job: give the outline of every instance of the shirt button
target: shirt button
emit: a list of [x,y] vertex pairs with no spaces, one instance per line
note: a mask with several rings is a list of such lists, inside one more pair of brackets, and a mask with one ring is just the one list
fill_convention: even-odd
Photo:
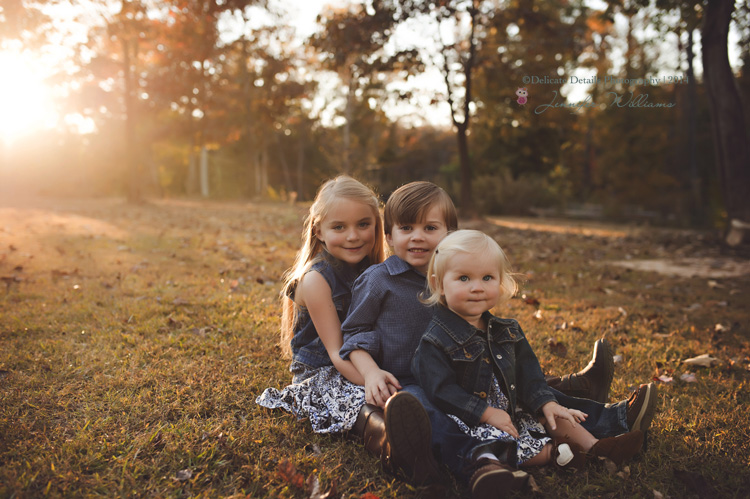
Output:
[[496,357],[498,359],[502,359],[502,355],[501,354],[497,354]]
[[487,396],[486,392],[482,391],[484,392],[480,392],[478,395],[480,398],[485,399]]
[[510,387],[511,390],[515,390],[515,385],[513,384],[511,384]]
[[464,351],[465,353],[465,357],[468,359],[472,358],[472,354],[466,351]]

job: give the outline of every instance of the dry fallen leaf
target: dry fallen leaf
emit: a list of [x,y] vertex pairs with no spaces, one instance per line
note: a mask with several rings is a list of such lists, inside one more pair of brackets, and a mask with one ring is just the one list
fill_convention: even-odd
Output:
[[524,301],[527,304],[533,306],[538,307],[540,304],[539,300],[532,296],[531,295],[523,294],[521,297]]
[[688,383],[697,382],[697,379],[694,373],[684,373],[680,376],[680,380],[681,380]]
[[663,499],[664,497],[664,495],[660,492],[654,489],[652,490],[654,497],[654,499]]
[[185,470],[181,470],[176,473],[176,479],[174,480],[181,481],[185,481],[189,480],[192,476],[192,471],[189,469],[183,469]]
[[666,384],[670,383],[674,380],[671,376],[665,375],[661,375],[653,378],[654,381]]
[[617,476],[625,480],[629,479],[630,477],[630,470],[629,466],[625,466],[621,471],[617,473]]
[[304,488],[305,482],[304,476],[296,470],[295,466],[286,459],[280,462],[277,469],[277,473],[281,479],[294,486],[301,489]]
[[567,354],[567,346],[562,342],[557,341],[557,339],[553,337],[547,339],[547,344],[551,352],[556,355],[560,357],[565,357]]
[[683,360],[682,363],[695,366],[706,367],[711,367],[716,364],[720,363],[719,359],[711,357],[707,354],[703,354],[696,357],[691,358]]

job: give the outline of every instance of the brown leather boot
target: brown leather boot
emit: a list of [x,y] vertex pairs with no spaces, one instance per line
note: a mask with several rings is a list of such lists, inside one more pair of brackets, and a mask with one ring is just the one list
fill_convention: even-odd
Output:
[[514,469],[498,460],[483,458],[474,463],[469,485],[473,499],[496,499],[500,497],[505,497],[515,491],[520,491],[527,487],[529,480],[529,476],[525,471]]
[[360,412],[353,428],[351,429],[350,434],[360,440],[368,452],[380,458],[383,451],[386,447],[386,430],[383,410],[375,405],[365,404]]
[[604,337],[595,342],[592,359],[586,367],[577,373],[547,379],[548,385],[568,395],[580,398],[585,398],[605,403],[609,400],[609,390],[614,374],[614,366],[613,355],[608,342]]
[[643,431],[636,430],[613,437],[601,439],[589,450],[588,454],[595,457],[604,457],[609,459],[619,466],[625,461],[631,459],[642,449],[644,437]]
[[432,453],[431,446],[431,428],[428,415],[418,400],[408,392],[399,392],[388,399],[385,411],[376,406],[366,403],[360,412],[350,435],[362,441],[367,451],[379,458],[384,469],[389,472],[403,475],[407,480],[416,485],[437,484],[442,480],[439,466]]
[[406,476],[409,481],[417,485],[436,484],[441,483],[443,476],[432,451],[432,441],[431,426],[428,414],[417,398],[410,393],[402,391],[391,396],[385,404],[385,422],[389,463],[391,467]]

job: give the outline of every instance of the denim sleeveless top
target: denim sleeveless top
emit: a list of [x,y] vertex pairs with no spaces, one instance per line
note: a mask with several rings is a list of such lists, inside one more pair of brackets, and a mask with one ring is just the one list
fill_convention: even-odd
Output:
[[[322,275],[331,289],[332,298],[341,324],[347,316],[351,299],[351,289],[354,281],[364,269],[369,266],[369,259],[365,258],[355,269],[332,256],[325,250],[321,254],[321,258],[311,266],[308,272],[312,270],[316,271]],[[332,365],[326,349],[317,332],[306,307],[298,306],[298,313],[291,345],[294,362],[298,362],[310,367],[315,368]],[[294,289],[290,294],[290,298],[294,299]]]

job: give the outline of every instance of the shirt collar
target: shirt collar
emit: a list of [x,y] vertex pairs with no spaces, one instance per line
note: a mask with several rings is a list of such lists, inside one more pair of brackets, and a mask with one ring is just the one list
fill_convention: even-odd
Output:
[[424,278],[424,275],[418,271],[416,269],[396,255],[393,255],[386,259],[384,263],[390,275],[394,276],[412,271],[416,273]]

